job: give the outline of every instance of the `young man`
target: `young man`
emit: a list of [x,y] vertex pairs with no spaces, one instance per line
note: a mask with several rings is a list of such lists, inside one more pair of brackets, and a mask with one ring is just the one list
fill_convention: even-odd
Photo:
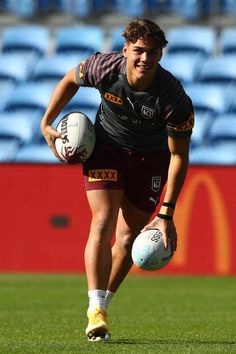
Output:
[[[148,19],[136,19],[129,22],[123,34],[126,40],[122,53],[95,53],[66,74],[56,87],[41,123],[42,132],[49,146],[57,157],[54,143],[54,139],[62,136],[51,126],[56,117],[81,86],[95,87],[101,94],[101,103],[96,119],[95,125],[97,140],[94,152],[83,168],[88,201],[92,214],[91,228],[85,251],[85,262],[88,287],[89,306],[87,314],[89,322],[85,333],[91,341],[105,340],[109,338],[107,319],[107,306],[132,266],[131,251],[132,243],[141,230],[158,227],[163,232],[165,248],[169,241],[174,252],[177,237],[173,219],[175,204],[185,180],[188,165],[189,143],[194,120],[192,103],[177,79],[159,65],[163,48],[168,44],[163,32],[158,25]],[[164,203],[160,206],[159,213],[149,222],[152,214],[157,207],[165,183]],[[110,242],[115,232],[117,238],[111,250]]]

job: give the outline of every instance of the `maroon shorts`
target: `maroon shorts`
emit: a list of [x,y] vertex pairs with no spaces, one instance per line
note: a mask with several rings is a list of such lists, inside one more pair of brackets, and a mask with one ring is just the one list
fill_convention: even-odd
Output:
[[83,165],[83,171],[86,190],[96,190],[119,189],[124,190],[125,195],[131,203],[141,210],[151,213],[156,209],[162,191],[167,179],[168,170],[170,158],[170,154],[168,150],[164,150],[157,152],[148,152],[142,153],[121,149],[103,142],[97,140],[93,155]]

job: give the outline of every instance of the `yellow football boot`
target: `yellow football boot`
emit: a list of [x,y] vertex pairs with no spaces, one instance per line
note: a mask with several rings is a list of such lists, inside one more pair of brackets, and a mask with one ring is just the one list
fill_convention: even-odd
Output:
[[95,310],[87,313],[88,321],[88,325],[85,331],[89,341],[94,341],[109,340],[110,338],[109,331],[108,333],[107,315],[106,311],[102,310],[101,308],[97,307]]

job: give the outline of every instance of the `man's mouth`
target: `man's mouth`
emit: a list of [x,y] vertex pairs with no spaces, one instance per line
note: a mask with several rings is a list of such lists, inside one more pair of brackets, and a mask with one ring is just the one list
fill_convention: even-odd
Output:
[[137,66],[139,70],[143,72],[147,71],[151,69],[151,66],[149,65],[138,64]]

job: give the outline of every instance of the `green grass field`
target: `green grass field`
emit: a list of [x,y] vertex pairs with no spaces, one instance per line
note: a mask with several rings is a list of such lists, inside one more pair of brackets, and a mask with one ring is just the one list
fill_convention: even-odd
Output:
[[114,299],[109,311],[109,324],[112,337],[110,342],[96,343],[87,342],[84,332],[86,325],[87,293],[85,277],[80,275],[17,275],[1,274],[0,279],[0,353],[8,354],[13,353],[29,354],[36,353],[82,353],[97,353],[101,354],[122,353],[146,354],[151,353],[236,353],[236,279],[225,277],[151,277],[129,276]]

